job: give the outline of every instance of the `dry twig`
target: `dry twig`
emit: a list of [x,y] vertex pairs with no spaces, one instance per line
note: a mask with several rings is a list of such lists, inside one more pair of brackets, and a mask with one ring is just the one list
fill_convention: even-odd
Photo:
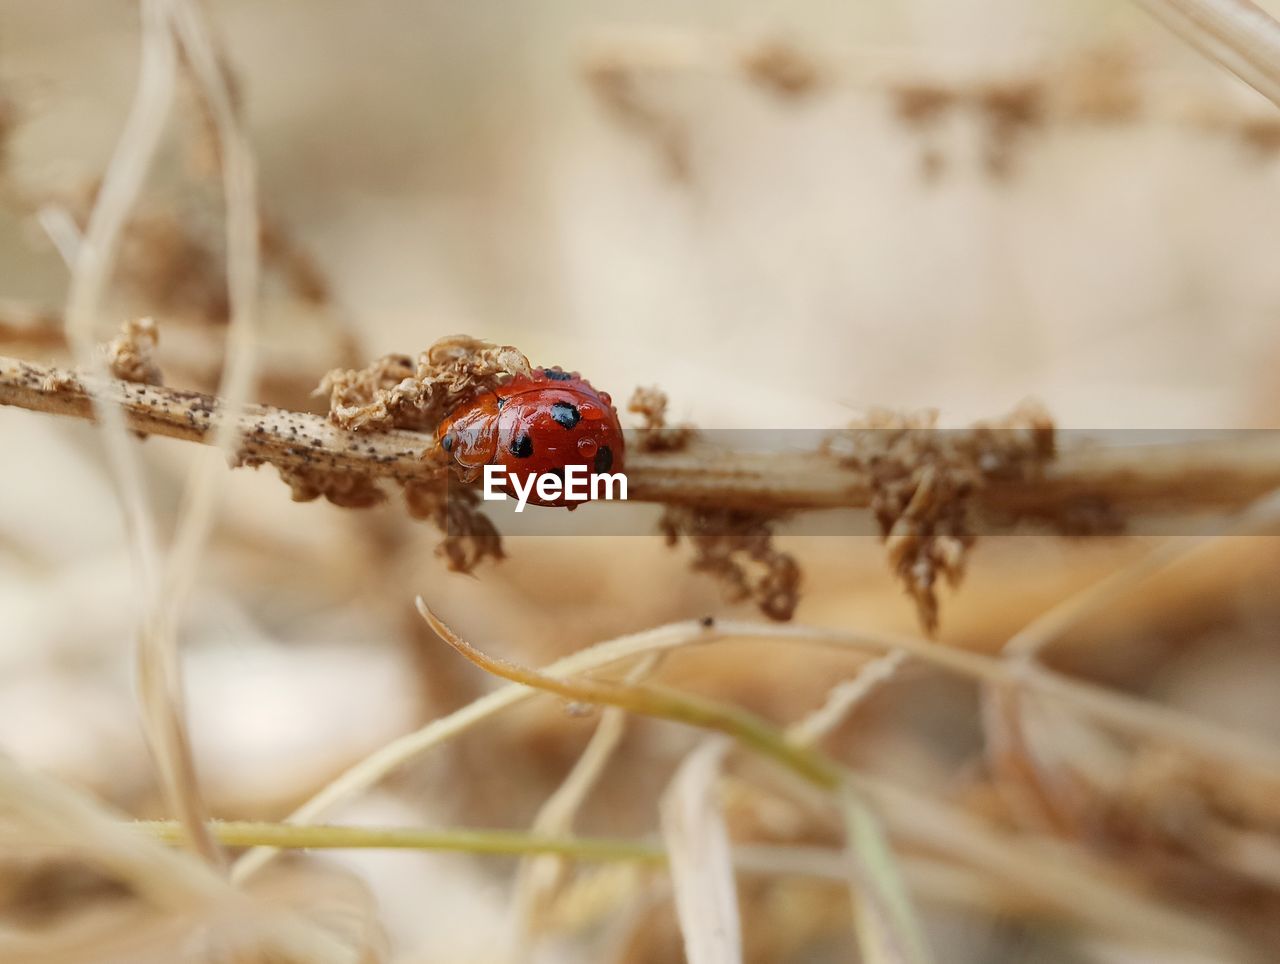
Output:
[[[1070,533],[1080,532],[1080,506],[1102,504],[1122,516],[1150,513],[1220,511],[1240,508],[1280,486],[1280,436],[1259,431],[1195,444],[1154,444],[1135,450],[1082,443],[1062,450],[1037,478],[991,479],[973,498],[986,530],[1015,530],[1029,517]],[[790,454],[785,460],[763,453],[726,451],[692,444],[686,451],[668,454],[637,453],[628,460],[629,496],[633,501],[738,507],[766,512],[871,507],[877,497],[871,473],[842,465],[828,453]],[[238,417],[240,464],[271,464],[286,470],[305,469],[403,482],[439,479],[440,468],[421,457],[435,445],[429,434],[399,430],[359,433],[338,429],[323,416],[249,404]],[[100,397],[122,408],[129,429],[207,444],[222,407],[216,397],[197,392],[114,381],[100,386]],[[0,356],[0,404],[84,419],[94,419],[85,379],[67,370]]]

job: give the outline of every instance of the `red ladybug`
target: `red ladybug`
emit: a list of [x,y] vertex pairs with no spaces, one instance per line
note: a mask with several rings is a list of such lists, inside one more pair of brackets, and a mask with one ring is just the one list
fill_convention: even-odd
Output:
[[[624,463],[624,438],[610,395],[596,390],[576,373],[567,373],[556,367],[534,369],[530,376],[518,376],[493,391],[484,392],[459,406],[443,419],[436,432],[441,447],[458,466],[462,480],[470,483],[481,477],[485,464],[500,464],[524,486],[532,475],[559,474],[570,465],[583,465],[588,473],[609,473],[621,471]],[[531,504],[574,507],[576,503],[561,496],[544,501],[534,489],[528,499]]]

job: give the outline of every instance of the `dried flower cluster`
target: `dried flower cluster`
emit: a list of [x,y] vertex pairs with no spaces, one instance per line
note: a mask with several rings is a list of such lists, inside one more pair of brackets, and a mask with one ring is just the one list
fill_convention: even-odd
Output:
[[[347,508],[368,508],[385,502],[386,494],[372,477],[360,474],[336,472],[326,469],[306,467],[277,466],[282,479],[290,488],[293,502],[310,502],[322,497],[334,505]],[[252,459],[245,458],[239,463],[246,466],[255,464]]]
[[318,393],[330,395],[330,420],[341,428],[359,432],[375,432],[395,428],[432,433],[443,417],[461,401],[479,391],[495,387],[513,376],[531,372],[527,358],[514,347],[500,346],[459,334],[441,339],[415,359],[403,354],[386,355],[362,370],[333,370],[324,376]]
[[[694,547],[691,569],[717,577],[724,585],[727,598],[735,602],[751,599],[769,619],[790,620],[798,603],[801,571],[794,557],[774,548],[772,527],[776,518],[774,514],[668,503],[657,525],[671,547],[684,538]],[[668,426],[666,418],[669,399],[658,387],[637,387],[628,404],[628,410],[640,416],[643,424],[634,432],[634,447],[645,452],[674,452],[684,450],[698,433],[692,425]]]
[[641,417],[642,422],[635,432],[635,446],[641,450],[651,452],[677,451],[685,448],[696,434],[696,429],[690,425],[668,426],[666,420],[669,397],[658,387],[637,387],[628,403],[628,411]]
[[157,325],[151,317],[125,321],[119,335],[107,345],[107,361],[110,372],[115,377],[126,381],[149,385],[163,385],[162,373],[154,358],[159,336]]
[[[432,433],[442,418],[462,401],[480,391],[498,386],[514,375],[530,373],[528,358],[514,348],[459,335],[439,340],[415,360],[405,355],[386,355],[361,370],[333,370],[324,376],[319,391],[330,396],[330,421],[352,432],[373,433],[395,429]],[[489,519],[480,510],[480,499],[474,490],[460,485],[451,487],[447,469],[433,446],[422,452],[423,460],[436,466],[428,477],[403,483],[406,504],[412,517],[433,522],[445,537],[437,550],[452,571],[470,572],[486,558],[503,559],[501,537]],[[383,495],[372,478],[362,477],[351,482],[351,490],[337,493],[341,501],[325,488],[327,473],[315,478],[305,474],[300,480],[291,472],[295,498],[325,495],[330,501],[356,506],[378,502]]]
[[450,486],[447,481],[443,484],[409,482],[404,485],[404,494],[407,507],[411,517],[432,522],[445,537],[435,551],[453,572],[470,572],[488,557],[498,562],[505,557],[500,534],[492,522],[480,509],[480,497],[474,489],[460,485]]
[[690,543],[694,551],[691,568],[719,579],[724,585],[727,598],[734,603],[751,599],[767,617],[780,621],[790,620],[800,597],[801,569],[794,558],[773,545],[772,518],[766,515],[739,510],[677,505],[666,506],[658,526],[671,547],[683,539]]
[[888,551],[891,568],[915,602],[922,624],[932,632],[938,625],[937,579],[941,576],[954,586],[962,579],[969,550],[973,543],[973,497],[990,479],[1031,478],[1055,455],[1054,423],[1040,406],[1026,403],[1005,419],[979,423],[968,430],[952,432],[937,429],[937,412],[929,411],[905,415],[879,409],[828,441],[828,449],[843,464],[869,474],[873,491],[872,510]]

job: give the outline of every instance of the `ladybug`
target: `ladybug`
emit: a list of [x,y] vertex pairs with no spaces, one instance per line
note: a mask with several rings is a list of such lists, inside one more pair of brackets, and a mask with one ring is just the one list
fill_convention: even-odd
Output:
[[[522,488],[528,486],[530,477],[546,474],[562,475],[568,466],[581,465],[591,474],[621,472],[625,457],[623,433],[609,393],[599,392],[577,374],[554,367],[534,369],[529,375],[519,375],[495,389],[478,394],[453,410],[441,421],[436,433],[440,446],[456,465],[463,482],[475,482],[487,464],[504,466],[508,479],[517,478]],[[575,507],[578,501],[565,499],[564,493],[547,501],[538,496],[534,487],[528,499],[531,504]]]

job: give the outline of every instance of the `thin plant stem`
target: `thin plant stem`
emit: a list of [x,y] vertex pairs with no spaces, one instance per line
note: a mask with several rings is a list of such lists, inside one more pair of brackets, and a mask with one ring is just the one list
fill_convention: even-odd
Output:
[[[128,414],[108,392],[96,396],[88,410],[102,420],[108,459],[118,484],[143,605],[136,654],[139,696],[144,725],[168,805],[189,828],[191,845],[214,865],[222,861],[216,847],[204,830],[206,813],[199,795],[193,758],[186,729],[175,634],[165,630],[166,595],[159,584],[163,578],[156,531],[138,458],[127,437]],[[98,352],[94,336],[101,301],[118,255],[122,232],[156,156],[174,97],[177,53],[170,22],[170,0],[143,0],[141,58],[138,82],[130,112],[89,218],[84,236],[76,247],[66,311],[67,336],[81,365],[94,376],[93,384],[107,385],[105,364]]]
[[[514,856],[548,854],[589,861],[635,861],[660,864],[666,860],[661,846],[641,841],[542,834],[520,831],[470,829],[437,830],[414,828],[318,825],[310,826],[250,821],[213,821],[208,824],[209,831],[223,846],[238,847],[268,846],[285,849],[401,849],[463,852],[480,855]],[[186,840],[184,827],[172,821],[138,821],[135,827],[165,842],[176,843]]]
[[[1280,432],[1252,432],[1192,445],[1168,443],[1135,448],[1067,445],[1037,478],[991,482],[974,495],[986,531],[1019,531],[1026,516],[1053,520],[1083,503],[1107,505],[1123,516],[1150,512],[1225,510],[1247,506],[1280,487]],[[874,493],[871,475],[821,452],[795,452],[783,460],[767,453],[715,449],[695,443],[687,450],[671,453],[632,452],[626,465],[630,501],[699,504],[741,508],[763,513],[869,507]],[[422,457],[436,445],[430,434],[398,430],[364,433],[341,430],[324,416],[247,403],[233,419],[240,460],[272,464],[280,468],[406,482],[435,480],[439,470]],[[90,394],[119,407],[130,430],[211,445],[228,409],[219,397],[192,391],[106,380],[0,355],[0,404],[84,419],[95,418]]]
[[1280,24],[1265,11],[1248,0],[1134,0],[1138,5],[1199,51],[1233,73],[1280,107]]
[[[777,763],[819,789],[835,795],[847,823],[854,905],[858,915],[858,937],[867,957],[873,952],[879,959],[921,962],[931,960],[922,928],[878,815],[862,801],[850,773],[820,752],[789,740],[786,733],[764,720],[733,705],[723,704],[654,685],[587,679],[563,680],[484,653],[459,636],[418,598],[419,612],[441,639],[474,664],[495,675],[570,699],[620,708],[638,714],[723,733],[743,746]],[[883,956],[885,948],[894,948],[892,956]]]

